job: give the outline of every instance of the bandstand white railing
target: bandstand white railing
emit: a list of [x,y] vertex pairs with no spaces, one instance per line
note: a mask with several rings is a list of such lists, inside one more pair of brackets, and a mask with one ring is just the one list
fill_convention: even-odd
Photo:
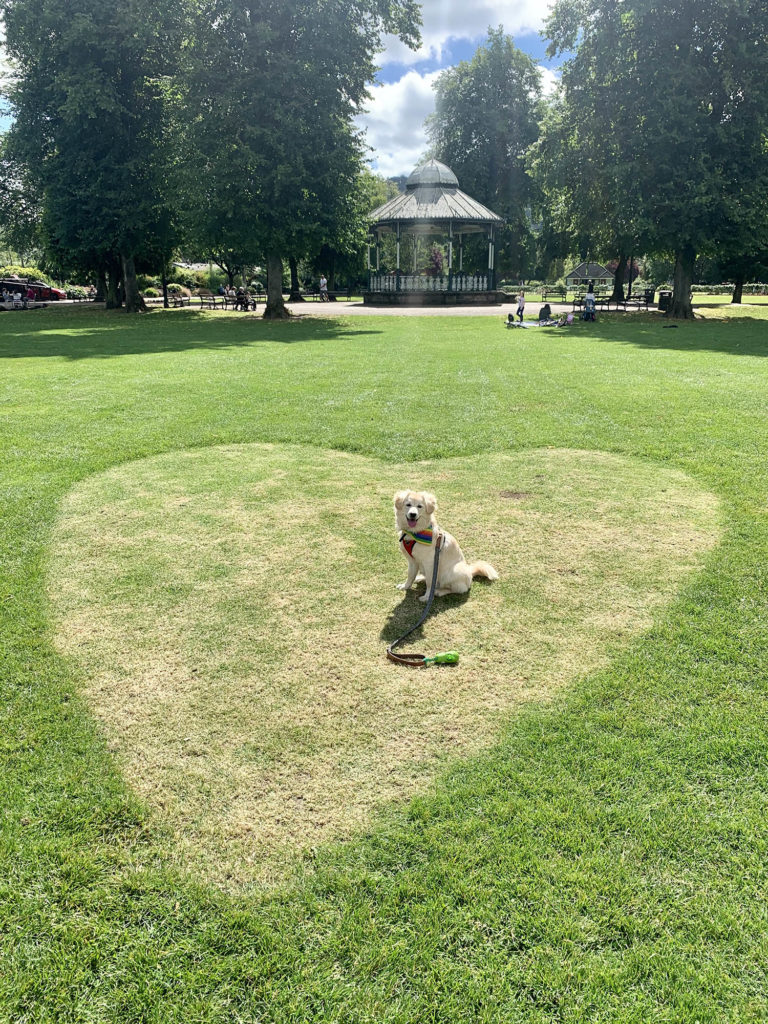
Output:
[[371,272],[370,277],[369,291],[374,292],[482,292],[489,290],[489,279],[487,274],[471,274],[460,273],[447,276],[435,276],[411,274],[383,273]]

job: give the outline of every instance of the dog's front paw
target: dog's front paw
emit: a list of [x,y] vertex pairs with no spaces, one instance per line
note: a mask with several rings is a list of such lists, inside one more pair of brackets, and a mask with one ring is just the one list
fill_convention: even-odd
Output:
[[396,585],[396,589],[401,590],[406,590],[410,589],[410,584],[406,582],[402,583],[400,583]]
[[430,594],[426,593],[425,594],[420,597],[419,596],[419,601],[423,603],[425,603],[428,599],[429,595]]

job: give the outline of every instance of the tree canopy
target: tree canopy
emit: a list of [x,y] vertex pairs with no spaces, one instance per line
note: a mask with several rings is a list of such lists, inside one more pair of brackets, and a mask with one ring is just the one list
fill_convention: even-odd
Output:
[[499,28],[489,29],[487,38],[470,61],[464,61],[440,74],[435,83],[436,110],[427,123],[432,155],[449,165],[459,179],[461,188],[505,218],[507,225],[497,245],[497,265],[502,272],[526,275],[532,258],[531,209],[535,202],[535,188],[526,165],[526,153],[537,137],[542,114],[540,73],[532,59],[516,47],[512,38]]
[[164,262],[178,237],[183,205],[185,230],[209,255],[240,264],[267,259],[272,285],[267,315],[282,315],[282,258],[330,244],[342,250],[358,238],[351,221],[359,215],[358,184],[364,156],[363,141],[352,125],[376,71],[374,59],[386,30],[412,46],[418,41],[418,6],[414,0],[300,0],[289,6],[265,0],[175,0],[160,6],[137,0],[110,6],[91,0],[72,0],[65,9],[53,0],[0,0],[16,76],[8,95],[16,118],[3,148],[3,164],[25,195],[35,196],[37,222],[45,248],[67,266],[108,271],[113,284],[122,278],[129,308],[141,305],[134,268],[142,258]]
[[135,262],[143,254],[160,247],[173,219],[168,208],[175,201],[174,150],[167,137],[173,121],[174,84],[182,35],[182,8],[172,2],[161,7],[146,0],[125,0],[119,5],[106,5],[95,0],[71,0],[65,12],[56,0],[3,0],[0,7],[6,25],[8,50],[17,71],[9,93],[15,117],[4,148],[4,156],[38,206],[43,244],[66,265],[107,269],[124,281],[127,307],[138,308],[142,300],[136,288]]
[[355,193],[364,155],[362,139],[353,126],[375,72],[374,58],[385,30],[398,33],[405,43],[417,42],[418,12],[414,0],[302,0],[289,6],[239,0],[205,0],[200,6],[187,102],[191,129],[190,190],[201,230],[200,241],[213,252],[225,242],[249,259],[266,259],[268,270],[267,316],[283,316],[282,261],[318,249],[323,242],[343,248],[353,220],[360,216]]
[[562,67],[565,138],[590,148],[591,157],[574,166],[574,179],[583,186],[586,209],[600,209],[589,198],[590,179],[604,196],[614,176],[618,189],[604,204],[605,215],[615,223],[617,239],[628,225],[631,234],[643,234],[651,251],[674,253],[676,264],[672,316],[691,316],[690,288],[696,254],[716,251],[725,239],[749,231],[763,235],[766,228],[761,197],[768,183],[766,140],[768,133],[768,94],[764,87],[768,65],[768,6],[761,0],[557,0],[547,24],[552,54],[576,49]]

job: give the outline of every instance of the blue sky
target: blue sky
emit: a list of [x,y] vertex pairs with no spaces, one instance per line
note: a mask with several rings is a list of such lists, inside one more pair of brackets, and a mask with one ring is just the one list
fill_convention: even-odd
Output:
[[[358,121],[366,132],[373,169],[387,176],[410,173],[424,152],[427,142],[423,126],[425,119],[434,108],[433,82],[440,71],[470,57],[486,36],[488,27],[502,26],[515,40],[517,46],[532,56],[542,66],[545,87],[551,87],[556,78],[553,63],[546,59],[544,41],[539,34],[550,5],[536,0],[422,0],[422,47],[415,53],[393,38],[388,38],[380,60],[381,69],[366,112]],[[9,121],[0,115],[0,130],[7,127]],[[0,78],[3,63],[0,38]]]
[[422,45],[418,52],[411,52],[397,40],[390,38],[380,58],[381,72],[371,90],[372,95],[367,112],[358,122],[366,131],[373,169],[386,176],[410,173],[424,152],[427,142],[423,126],[425,118],[434,110],[433,83],[440,71],[472,56],[487,35],[488,27],[502,26],[519,48],[531,55],[542,68],[544,87],[549,90],[556,80],[556,62],[549,61],[545,54],[546,44],[540,33],[551,6],[546,0],[448,0],[422,0]]

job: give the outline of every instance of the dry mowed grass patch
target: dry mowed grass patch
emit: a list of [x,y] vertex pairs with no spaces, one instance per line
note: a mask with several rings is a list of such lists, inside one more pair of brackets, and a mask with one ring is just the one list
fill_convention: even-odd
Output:
[[[80,483],[61,508],[49,578],[59,646],[81,669],[88,698],[130,782],[173,828],[178,856],[221,883],[276,879],[310,846],[364,829],[376,808],[419,791],[447,760],[493,743],[505,718],[523,701],[546,699],[567,681],[604,663],[618,645],[647,626],[717,539],[718,511],[715,499],[676,470],[602,453],[546,450],[394,465],[344,453],[288,446],[246,445],[178,452],[119,467]],[[459,667],[413,671],[387,663],[383,647],[416,620],[423,605],[394,589],[407,568],[397,548],[390,500],[400,487],[428,488],[439,496],[439,521],[457,537],[467,556],[489,559],[502,575],[497,584],[476,583],[468,598],[439,599],[415,646],[430,653],[455,646],[462,654]]]

